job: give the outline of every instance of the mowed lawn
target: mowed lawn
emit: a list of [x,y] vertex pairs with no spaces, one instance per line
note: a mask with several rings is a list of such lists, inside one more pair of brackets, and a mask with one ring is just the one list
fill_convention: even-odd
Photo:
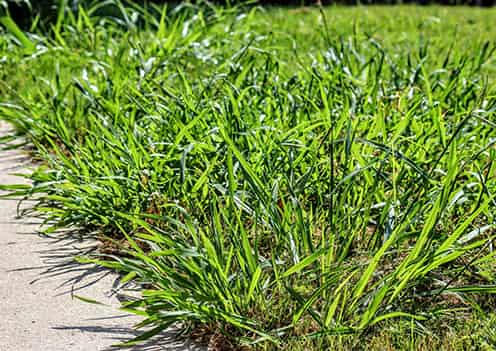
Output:
[[51,24],[39,22],[25,36],[11,29],[0,32],[0,117],[16,126],[16,134],[2,140],[25,149],[35,160],[31,186],[1,185],[11,196],[35,199],[35,206],[23,214],[43,218],[45,233],[68,236],[68,229],[82,239],[96,238],[102,242],[97,252],[74,258],[82,263],[92,262],[122,272],[121,284],[139,286],[140,296],[123,303],[123,309],[144,317],[143,335],[129,343],[138,343],[173,325],[216,350],[245,349],[321,350],[490,349],[496,346],[496,260],[494,252],[496,199],[496,9],[400,6],[304,8],[252,8],[124,6],[116,0],[113,5],[61,11]]

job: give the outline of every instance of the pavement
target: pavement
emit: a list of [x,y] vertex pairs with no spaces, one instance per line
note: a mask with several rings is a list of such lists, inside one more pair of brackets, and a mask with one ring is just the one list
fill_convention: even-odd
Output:
[[[0,351],[95,351],[115,349],[112,345],[128,340],[137,334],[133,326],[141,320],[137,317],[125,314],[118,310],[119,302],[115,291],[117,274],[92,266],[82,266],[72,261],[72,255],[85,249],[88,245],[73,239],[55,240],[38,234],[39,223],[17,217],[17,200],[0,200]],[[27,183],[23,178],[11,174],[25,172],[30,166],[30,160],[21,150],[0,151],[0,184],[12,184]],[[161,350],[180,351],[200,349],[189,343],[173,339],[171,332],[167,332],[147,343],[127,350],[157,351]],[[72,295],[93,299],[105,304],[99,305],[80,301]],[[0,136],[8,132],[9,126],[0,121]]]

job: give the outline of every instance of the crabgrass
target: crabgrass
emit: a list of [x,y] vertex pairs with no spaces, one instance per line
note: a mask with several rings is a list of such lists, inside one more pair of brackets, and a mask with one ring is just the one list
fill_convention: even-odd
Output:
[[[205,334],[212,349],[240,345],[263,349],[392,348],[494,347],[494,319],[489,312],[494,305],[496,172],[496,105],[494,29],[489,25],[496,12],[491,10],[428,7],[306,8],[220,8],[209,6],[139,7],[111,1],[61,14],[57,23],[47,28],[42,23],[20,42],[18,33],[5,31],[0,37],[1,83],[0,117],[16,126],[16,134],[4,140],[26,140],[39,164],[29,176],[32,186],[3,186],[14,197],[34,198],[37,204],[24,214],[44,218],[46,233],[76,227],[86,237],[98,237],[103,243],[99,252],[77,260],[96,263],[123,272],[122,285],[132,282],[141,286],[141,298],[133,298],[122,307],[144,317],[145,334],[129,343],[137,343],[178,322],[191,335]],[[460,324],[459,319],[478,327],[478,334]],[[101,5],[113,6],[112,15],[105,15]],[[380,336],[388,343],[377,344]]]

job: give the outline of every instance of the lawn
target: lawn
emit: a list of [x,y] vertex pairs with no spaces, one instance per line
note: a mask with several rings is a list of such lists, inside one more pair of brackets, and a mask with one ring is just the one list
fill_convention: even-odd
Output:
[[0,117],[16,126],[16,134],[5,139],[31,154],[36,166],[29,176],[32,186],[0,185],[10,196],[35,200],[35,206],[22,214],[44,219],[44,233],[100,239],[98,252],[74,258],[83,263],[92,262],[122,272],[121,284],[140,286],[140,297],[129,297],[122,309],[144,316],[142,337],[129,342],[134,344],[178,323],[186,335],[199,336],[215,350],[242,348],[266,350],[375,349],[489,349],[496,345],[496,283],[495,219],[496,211],[496,54],[495,9],[395,6],[307,8],[224,8],[208,6],[154,7],[125,7],[115,0],[110,12],[98,6],[61,14],[53,24],[36,23],[26,38],[11,30],[0,31]]

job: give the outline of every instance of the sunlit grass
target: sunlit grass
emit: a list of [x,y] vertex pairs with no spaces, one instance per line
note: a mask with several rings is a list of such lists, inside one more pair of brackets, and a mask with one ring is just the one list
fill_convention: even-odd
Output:
[[[146,317],[141,327],[153,327],[142,338],[146,338],[180,321],[185,329],[223,336],[225,343],[256,345],[261,348],[354,346],[358,337],[371,341],[395,323],[408,341],[424,340],[459,318],[476,318],[493,306],[494,282],[495,126],[494,46],[487,20],[495,11],[405,7],[311,10],[291,9],[148,8],[116,6],[116,16],[103,16],[93,8],[66,14],[57,25],[28,38],[37,44],[35,55],[27,54],[9,33],[0,38],[2,65],[0,117],[11,122],[34,147],[33,154],[42,163],[30,176],[33,186],[8,187],[14,196],[34,197],[38,203],[28,213],[45,219],[46,233],[70,227],[100,238],[104,244],[99,255],[79,258],[124,272],[123,284],[131,280],[143,287],[142,297],[125,304],[124,309]],[[486,333],[474,342],[489,344],[495,340]]]

